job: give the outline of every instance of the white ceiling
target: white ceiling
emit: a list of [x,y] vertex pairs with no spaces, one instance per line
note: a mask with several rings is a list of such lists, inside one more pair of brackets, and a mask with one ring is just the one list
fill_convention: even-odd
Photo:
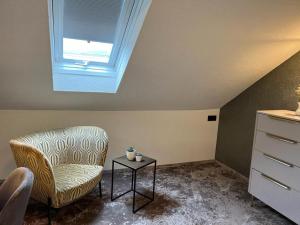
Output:
[[300,0],[294,0],[154,0],[150,9],[128,67],[117,94],[69,93],[53,92],[52,88],[47,8],[47,0],[0,0],[0,109],[64,109],[119,110],[194,109],[219,108],[261,77],[291,56],[300,49]]

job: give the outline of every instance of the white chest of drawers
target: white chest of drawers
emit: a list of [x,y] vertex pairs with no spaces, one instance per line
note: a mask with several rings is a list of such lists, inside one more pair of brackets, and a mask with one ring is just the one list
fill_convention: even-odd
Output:
[[269,111],[261,111],[257,112],[256,123],[253,147],[249,185],[249,193],[262,201],[279,212],[298,224],[300,224],[300,138],[300,117],[294,116],[294,112],[283,110],[273,110]]

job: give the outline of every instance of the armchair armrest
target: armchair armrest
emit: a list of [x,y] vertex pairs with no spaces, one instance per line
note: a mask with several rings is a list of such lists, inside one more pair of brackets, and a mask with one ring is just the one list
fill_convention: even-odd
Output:
[[108,142],[106,142],[105,144],[105,148],[104,146],[103,150],[98,150],[99,157],[98,164],[99,165],[104,167],[104,164],[106,159],[108,148]]
[[34,176],[34,183],[32,191],[32,197],[41,201],[47,204],[48,198],[52,198],[55,194],[55,182],[52,168],[51,164],[43,152],[42,152],[35,147],[31,145],[17,141],[18,140],[10,140],[10,144],[16,163],[18,167],[27,167],[33,172]]

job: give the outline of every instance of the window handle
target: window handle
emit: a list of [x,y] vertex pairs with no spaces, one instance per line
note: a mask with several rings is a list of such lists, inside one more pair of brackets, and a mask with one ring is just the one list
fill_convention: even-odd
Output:
[[270,133],[266,133],[266,135],[274,139],[275,139],[288,143],[293,144],[297,144],[298,142],[294,140],[289,139],[276,135]]
[[83,62],[79,62],[73,63],[76,65],[83,66],[87,66],[89,63],[89,61],[81,61]]
[[293,165],[282,160],[277,158],[265,153],[262,154],[265,156],[265,157],[278,163],[288,167],[293,167]]

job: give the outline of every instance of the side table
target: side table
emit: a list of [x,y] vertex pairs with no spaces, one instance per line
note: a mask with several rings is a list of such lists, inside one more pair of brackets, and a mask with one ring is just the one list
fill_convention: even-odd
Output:
[[[135,213],[139,210],[144,207],[150,203],[154,200],[155,190],[155,183],[156,169],[156,165],[157,161],[154,159],[147,157],[143,156],[143,160],[141,162],[133,161],[128,160],[126,156],[122,156],[112,160],[112,170],[111,197],[111,201],[113,201],[122,196],[132,191],[133,191],[133,203],[132,212]],[[115,163],[119,164],[128,168],[131,169],[132,174],[131,183],[131,189],[119,195],[114,197],[113,193],[114,183],[114,167]],[[153,183],[152,196],[148,196],[136,190],[136,181],[137,171],[151,164],[154,163],[153,176]],[[136,209],[135,206],[135,202],[136,194],[138,194],[149,200],[145,203]]]

